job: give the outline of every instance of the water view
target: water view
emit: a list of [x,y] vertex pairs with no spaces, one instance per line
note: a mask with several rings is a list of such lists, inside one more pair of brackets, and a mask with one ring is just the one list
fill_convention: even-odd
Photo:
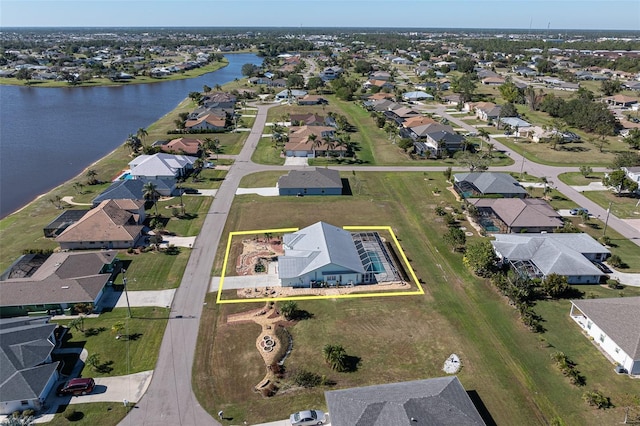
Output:
[[25,205],[39,195],[72,178],[82,172],[86,167],[122,145],[127,136],[141,127],[146,127],[171,110],[192,91],[202,91],[204,84],[211,87],[241,78],[241,66],[246,63],[260,64],[262,59],[253,54],[226,54],[229,65],[217,71],[196,78],[157,83],[115,87],[70,88],[47,88],[0,86],[0,217],[4,217]]

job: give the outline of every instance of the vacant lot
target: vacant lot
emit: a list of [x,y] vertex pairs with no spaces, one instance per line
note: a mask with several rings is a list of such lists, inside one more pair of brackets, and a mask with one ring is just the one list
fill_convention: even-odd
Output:
[[[463,365],[459,377],[466,389],[476,391],[498,424],[541,424],[560,417],[568,424],[611,424],[621,416],[621,408],[600,411],[591,409],[580,399],[584,389],[572,387],[551,362],[550,355],[554,350],[545,336],[531,333],[520,322],[515,311],[494,290],[490,283],[472,277],[462,265],[460,254],[452,252],[441,240],[447,225],[434,213],[435,206],[458,207],[440,174],[409,173],[405,174],[359,172],[348,176],[352,187],[360,188],[350,197],[263,198],[255,196],[236,196],[227,225],[227,231],[297,226],[302,227],[321,219],[337,226],[387,224],[394,229],[426,291],[425,296],[297,302],[300,308],[312,314],[312,318],[288,327],[294,339],[293,352],[285,364],[288,374],[303,368],[325,377],[336,384],[303,390],[292,388],[289,378],[282,380],[280,392],[268,400],[252,390],[265,373],[254,343],[260,329],[254,325],[225,324],[224,318],[228,314],[257,307],[249,304],[215,306],[215,294],[210,294],[204,311],[194,374],[195,389],[204,407],[212,413],[222,409],[236,420],[251,422],[279,419],[290,412],[310,406],[324,407],[323,391],[330,389],[440,376],[443,361],[453,352],[461,356]],[[563,341],[575,340],[581,349],[593,355],[592,366],[585,373],[589,390],[592,382],[616,402],[620,393],[636,391],[638,384],[630,380],[600,381],[599,377],[615,376],[610,363],[598,354],[577,327],[569,327],[561,319],[568,315],[567,301],[538,303],[545,327],[559,350]],[[341,344],[359,364],[355,372],[337,374],[325,366],[320,349],[328,344]],[[220,273],[222,251],[213,268]],[[436,196],[433,192],[436,187],[442,191]]]

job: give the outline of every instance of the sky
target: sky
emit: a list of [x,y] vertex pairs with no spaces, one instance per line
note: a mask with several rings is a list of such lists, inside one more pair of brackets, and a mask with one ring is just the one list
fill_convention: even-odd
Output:
[[396,27],[419,28],[486,28],[549,29],[553,30],[572,29],[594,30],[601,29],[640,30],[640,0],[602,0],[598,1],[566,0],[341,0],[126,0],[0,0],[0,29],[6,27],[263,27]]

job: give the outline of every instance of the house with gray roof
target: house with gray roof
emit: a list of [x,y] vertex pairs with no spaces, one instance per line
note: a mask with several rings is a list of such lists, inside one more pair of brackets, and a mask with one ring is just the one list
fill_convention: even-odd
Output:
[[567,277],[569,284],[599,283],[602,278],[606,276],[593,262],[604,262],[610,255],[610,251],[586,233],[541,233],[539,234],[495,234],[495,240],[491,242],[497,255],[502,261],[520,272],[530,277],[543,279],[553,273]]
[[617,298],[571,300],[570,316],[583,330],[608,358],[620,366],[619,372],[626,372],[631,375],[640,375],[640,297],[631,297]]
[[0,317],[12,317],[26,315],[30,312],[42,312],[51,311],[60,313],[65,312],[69,313],[76,304],[89,304],[98,307],[106,287],[121,270],[116,250],[92,252],[57,252],[52,254],[43,262],[35,262],[36,255],[24,255],[19,259],[5,272],[1,275],[0,288]]
[[326,283],[332,285],[339,283],[348,284],[360,284],[365,282],[365,270],[350,232],[323,222],[318,222],[293,233],[283,235],[284,255],[278,257],[278,269],[279,277],[283,286],[298,287],[310,287],[316,283]]
[[460,173],[454,174],[454,188],[459,195],[463,198],[467,198],[485,196],[499,196],[507,198],[526,198],[528,195],[527,191],[521,186],[517,180],[507,173],[481,172],[471,172],[469,173]]
[[29,409],[40,410],[47,396],[54,387],[59,377],[58,371],[59,363],[52,360],[52,353],[57,343],[55,330],[59,326],[49,323],[49,316],[42,317],[22,317],[6,319],[0,319],[0,414],[10,414],[16,411],[23,411]]
[[339,390],[325,391],[325,397],[333,426],[391,426],[437,425],[474,426],[486,425],[467,393],[456,376],[436,378]]
[[551,232],[563,226],[562,216],[544,200],[533,198],[477,198],[465,200],[477,208],[480,225],[490,222],[497,230],[484,229],[490,232],[507,233],[521,233],[525,232],[532,233]]
[[147,180],[141,179],[125,179],[113,182],[111,185],[92,200],[93,207],[97,207],[101,203],[106,200],[115,199],[142,200],[144,199],[144,186]]
[[326,168],[317,168],[310,170],[292,170],[286,175],[279,177],[277,185],[280,196],[293,195],[342,195],[343,184],[338,171]]

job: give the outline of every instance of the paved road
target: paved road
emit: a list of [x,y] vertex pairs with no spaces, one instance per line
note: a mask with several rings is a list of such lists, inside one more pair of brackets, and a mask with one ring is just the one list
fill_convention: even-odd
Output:
[[[201,406],[192,391],[191,381],[194,356],[203,301],[211,280],[210,272],[235,193],[243,176],[260,171],[301,169],[305,166],[265,166],[251,162],[251,156],[263,132],[268,109],[279,104],[259,105],[254,125],[243,147],[217,193],[206,218],[201,232],[195,243],[180,286],[175,295],[171,311],[172,317],[168,322],[155,371],[147,392],[120,425],[219,425]],[[497,149],[507,152],[515,162],[512,166],[491,168],[497,171],[525,172],[538,177],[545,176],[555,183],[556,188],[577,204],[588,209],[595,216],[604,218],[608,215],[605,210],[559,180],[556,176],[567,171],[578,171],[578,168],[553,167],[529,162],[493,138],[491,141]],[[333,168],[343,171],[382,171],[386,172],[431,171],[443,171],[446,167],[426,167],[341,166]],[[640,246],[640,231],[614,216],[610,214],[607,225]],[[446,106],[437,107],[438,114],[468,131],[475,131],[474,127],[457,118],[446,113]]]

